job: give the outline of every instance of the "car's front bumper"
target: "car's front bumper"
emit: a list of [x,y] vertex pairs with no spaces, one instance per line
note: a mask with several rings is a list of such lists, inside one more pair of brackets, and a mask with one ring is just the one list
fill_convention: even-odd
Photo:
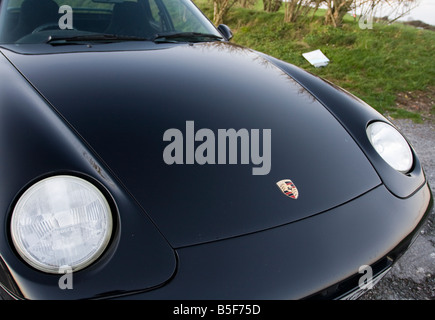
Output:
[[[360,267],[366,265],[372,266],[374,278],[390,268],[412,242],[433,206],[433,201],[430,187],[426,184],[406,200],[394,196],[382,185],[347,203],[309,218],[267,230],[229,239],[176,249],[178,260],[177,271],[171,281],[160,287],[145,291],[109,294],[106,298],[183,300],[188,299],[210,300],[291,299],[314,298],[314,299],[355,297],[357,293]],[[9,296],[4,289],[14,293],[19,287],[23,293],[27,290],[21,284],[3,283],[0,289],[4,298]],[[6,274],[7,270],[3,268],[0,279],[11,279]],[[14,285],[13,290],[7,288]],[[124,269],[128,272],[129,265]]]
[[305,298],[324,299],[347,298],[358,289],[358,280],[363,274],[359,274],[359,268],[364,265],[372,265],[374,280],[389,268],[411,244],[432,207],[433,203],[431,192],[427,184],[408,199],[400,199],[392,195],[384,186],[380,186],[352,201],[316,216],[283,226],[243,236],[196,246],[181,248],[177,250],[179,261],[177,273],[171,282],[159,289],[124,297],[128,299],[253,299],[298,299]]

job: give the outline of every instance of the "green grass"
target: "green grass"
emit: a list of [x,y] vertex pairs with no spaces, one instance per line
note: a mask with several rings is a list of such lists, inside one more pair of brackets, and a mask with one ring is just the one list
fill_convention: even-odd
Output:
[[[360,29],[356,20],[348,15],[341,29],[323,25],[323,11],[319,10],[313,18],[311,14],[300,22],[293,24],[283,22],[283,9],[275,13],[266,13],[258,3],[252,10],[233,6],[225,22],[234,32],[233,42],[255,49],[296,65],[333,82],[356,95],[382,113],[398,118],[411,118],[418,122],[422,119],[419,114],[395,107],[395,99],[399,92],[422,90],[435,86],[435,32],[416,28],[398,23],[390,25],[374,23],[373,29]],[[330,60],[329,66],[321,68],[314,68],[302,57],[302,53],[310,51],[320,49]],[[212,19],[212,10],[210,1],[196,0],[196,4]]]

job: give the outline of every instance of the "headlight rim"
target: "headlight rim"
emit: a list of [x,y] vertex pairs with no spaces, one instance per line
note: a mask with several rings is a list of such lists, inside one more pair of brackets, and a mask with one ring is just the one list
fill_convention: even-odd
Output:
[[83,180],[94,187],[103,197],[109,210],[110,231],[107,238],[101,246],[102,250],[98,250],[98,254],[94,254],[92,259],[78,266],[70,268],[74,273],[79,272],[95,265],[101,261],[106,260],[105,256],[113,254],[113,246],[117,237],[119,236],[119,212],[116,202],[111,193],[100,181],[93,177],[81,172],[64,170],[66,171],[57,171],[41,175],[31,180],[20,189],[15,196],[13,201],[9,207],[9,213],[6,226],[8,226],[7,234],[10,247],[17,257],[29,267],[38,272],[41,272],[47,275],[63,274],[67,266],[60,266],[59,268],[45,269],[40,267],[27,258],[17,247],[14,242],[14,237],[12,227],[13,216],[18,203],[25,193],[34,185],[47,179],[62,176],[67,176]]
[[[416,165],[417,157],[412,146],[404,135],[390,122],[378,119],[374,120],[368,122],[365,129],[366,136],[368,141],[374,152],[382,161],[384,163],[390,168],[396,172],[405,176],[409,176],[414,170]],[[410,160],[411,162],[409,166],[406,170],[400,170],[391,165],[378,151],[375,146],[369,133],[369,128],[376,123],[379,123],[388,126],[393,129],[397,133],[398,133],[403,140],[405,142],[410,153]]]

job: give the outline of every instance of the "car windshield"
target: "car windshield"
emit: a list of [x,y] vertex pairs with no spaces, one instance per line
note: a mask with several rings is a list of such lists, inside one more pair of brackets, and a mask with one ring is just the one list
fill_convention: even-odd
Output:
[[221,35],[212,24],[190,0],[78,0],[0,0],[0,44],[17,44],[48,43],[53,44],[72,43],[86,41],[105,42],[146,40],[171,42],[184,41],[209,41],[222,39]]

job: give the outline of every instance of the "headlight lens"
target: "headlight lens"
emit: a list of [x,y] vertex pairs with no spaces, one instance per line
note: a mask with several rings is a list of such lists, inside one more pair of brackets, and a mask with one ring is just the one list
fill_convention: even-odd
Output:
[[18,252],[27,263],[39,270],[50,273],[58,273],[66,268],[70,268],[74,271],[82,269],[94,262],[102,253],[110,240],[112,229],[112,217],[110,207],[104,195],[92,184],[80,178],[71,176],[53,176],[38,182],[31,186],[19,199],[13,212],[11,223],[11,233],[13,242]]
[[387,163],[396,170],[406,174],[411,168],[413,164],[413,156],[409,145],[402,135],[392,126],[383,122],[374,122],[367,127],[367,134],[370,141],[374,148]]

